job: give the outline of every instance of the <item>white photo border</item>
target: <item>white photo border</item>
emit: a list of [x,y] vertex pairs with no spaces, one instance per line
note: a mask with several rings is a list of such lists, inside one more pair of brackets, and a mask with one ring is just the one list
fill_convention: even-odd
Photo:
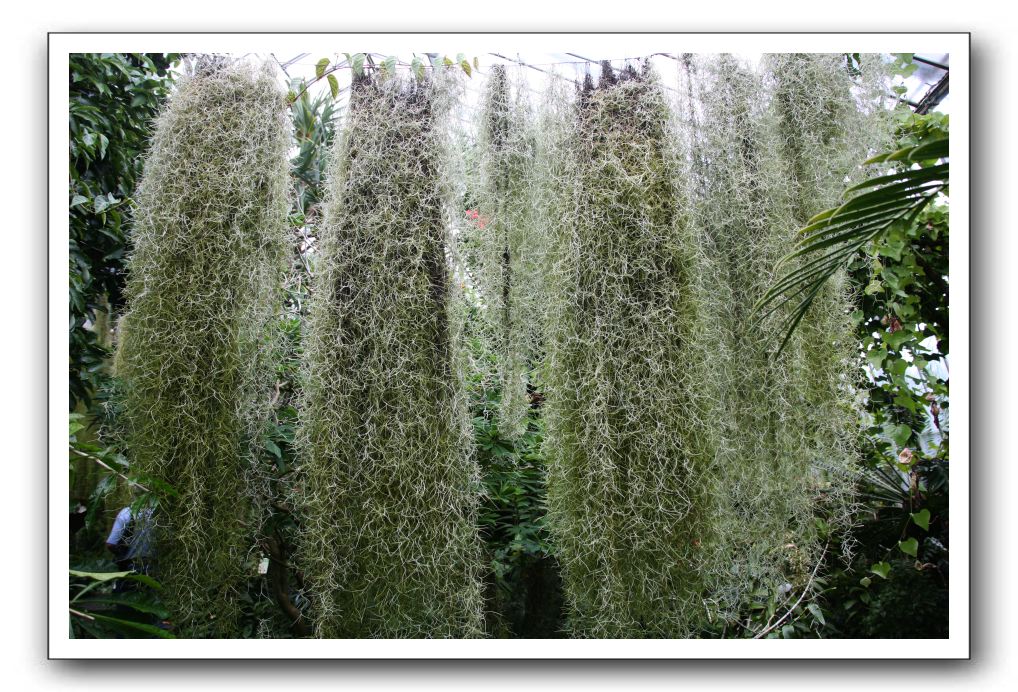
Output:
[[949,252],[951,287],[950,318],[953,326],[950,379],[953,454],[950,538],[952,569],[949,591],[949,639],[858,640],[649,639],[645,640],[383,640],[247,639],[225,640],[117,640],[116,659],[865,659],[966,659],[970,657],[970,432],[969,253],[970,37],[968,33],[496,33],[359,33],[49,33],[48,90],[49,122],[49,297],[49,369],[48,642],[50,659],[109,659],[111,650],[107,641],[69,638],[66,615],[68,554],[63,511],[68,493],[68,476],[62,451],[66,439],[68,403],[66,269],[68,265],[67,167],[69,94],[66,88],[69,54],[87,52],[177,52],[331,54],[344,48],[402,55],[444,47],[473,56],[496,52],[511,55],[521,51],[560,52],[563,47],[579,53],[612,56],[649,55],[656,52],[732,53],[763,52],[875,52],[950,53],[951,78],[952,231]]

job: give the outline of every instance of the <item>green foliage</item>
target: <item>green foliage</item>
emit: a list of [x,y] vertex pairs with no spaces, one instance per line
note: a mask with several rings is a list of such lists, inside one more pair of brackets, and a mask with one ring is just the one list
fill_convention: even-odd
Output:
[[[868,376],[863,414],[863,473],[858,484],[864,505],[859,526],[853,533],[858,555],[851,565],[832,574],[826,636],[939,637],[947,635],[949,447],[948,205],[940,198],[925,208],[914,223],[893,225],[882,238],[865,246],[848,267],[859,298],[853,317]],[[947,117],[939,114],[920,116],[902,112],[897,135],[899,147],[913,147],[929,140],[942,140],[949,134]],[[866,573],[878,575],[880,579],[859,578]]]
[[251,534],[247,478],[259,449],[271,391],[265,359],[272,350],[270,323],[277,310],[278,290],[286,260],[287,152],[290,141],[283,97],[270,71],[219,60],[198,60],[193,74],[183,79],[158,120],[140,189],[127,292],[129,310],[123,318],[116,366],[123,383],[123,413],[131,462],[145,475],[176,487],[177,495],[163,500],[159,551],[160,576],[166,587],[166,601],[182,634],[194,637],[235,635],[239,608],[237,594],[247,572],[246,553]]
[[[866,54],[767,56],[760,76],[726,56],[683,59],[678,115],[649,70],[610,68],[573,95],[555,81],[536,114],[503,69],[492,68],[464,166],[448,151],[457,77],[479,67],[464,56],[416,58],[402,77],[397,59],[363,53],[319,62],[314,81],[290,85],[291,140],[274,80],[216,60],[201,60],[160,119],[142,190],[121,343],[101,423],[72,413],[69,448],[86,492],[74,504],[86,529],[78,543],[101,539],[103,507],[133,486],[160,508],[164,594],[113,594],[105,566],[85,564],[72,577],[71,636],[164,636],[152,619],[171,617],[182,636],[462,637],[467,636],[727,637],[944,636],[948,564],[947,206],[934,199],[916,212],[915,176],[942,174],[905,161],[908,152],[946,144],[945,117],[900,117],[896,157],[881,158],[886,174],[857,189],[885,206],[899,189],[912,216],[887,226],[849,206],[816,221],[803,247],[794,233],[865,173],[857,164],[887,145],[888,120],[880,109],[883,68]],[[75,334],[105,333],[106,265],[117,275],[129,189],[72,194],[72,297],[85,311]],[[777,263],[814,281],[812,253],[842,252],[802,307],[774,292]],[[112,158],[114,119],[76,136],[72,80],[72,160],[91,172]],[[348,121],[332,155],[339,68],[354,72]],[[74,215],[114,251],[97,259],[74,255]],[[284,282],[287,147],[297,194],[288,220],[296,241]],[[79,400],[91,403],[102,351],[81,358]],[[119,80],[118,56],[83,56],[83,64]],[[92,99],[108,98],[97,73],[79,80]],[[773,316],[754,316],[754,302],[771,287]],[[869,238],[846,254],[842,241],[856,237],[860,217]],[[858,467],[858,408],[863,407],[863,468]],[[464,222],[453,198],[465,190],[471,208]],[[330,92],[311,99],[307,87],[328,79]],[[765,353],[785,336],[780,359]]]
[[151,123],[166,96],[172,80],[167,69],[178,60],[177,54],[74,54],[70,55],[69,104],[70,167],[69,202],[70,229],[69,248],[70,362],[70,409],[75,410],[80,402],[89,408],[101,382],[111,326],[106,317],[122,307],[126,237],[130,223],[130,202],[141,167],[140,158],[147,145]]
[[323,94],[312,99],[302,81],[297,81],[291,88],[300,90],[301,97],[293,101],[290,108],[295,140],[298,150],[292,161],[291,173],[295,179],[297,212],[306,219],[316,213],[324,189],[326,172],[328,168],[328,145],[333,141],[337,111],[334,100]]
[[[305,95],[310,85],[324,78],[328,80],[332,99],[338,98],[340,92],[338,81],[333,73],[342,69],[350,69],[354,79],[371,75],[384,79],[396,76],[398,65],[402,64],[396,56],[386,56],[376,66],[374,53],[343,53],[345,59],[330,67],[330,59],[322,57],[315,65],[315,78],[308,83],[293,86],[288,96],[289,102],[293,103]],[[431,69],[447,69],[455,66],[462,70],[468,77],[472,77],[474,69],[479,69],[479,59],[475,56],[472,62],[462,53],[458,53],[455,61],[445,55],[439,62],[437,53],[428,54]],[[411,73],[420,81],[425,80],[426,68],[423,60],[415,56],[409,65]]]
[[[69,601],[69,638],[108,638],[119,637],[142,638],[174,638],[172,632],[159,622],[166,619],[169,614],[158,598],[159,583],[150,577],[129,571],[111,572],[92,572],[71,569],[69,573],[70,590]],[[118,591],[114,586],[116,582],[132,586]]]
[[845,268],[861,250],[871,244],[882,245],[885,252],[897,260],[904,242],[903,235],[916,226],[916,220],[940,194],[946,192],[949,183],[948,140],[946,136],[926,136],[921,142],[869,158],[863,165],[892,164],[893,168],[848,188],[843,195],[850,196],[843,204],[814,215],[800,231],[801,237],[795,249],[778,262],[778,269],[794,261],[793,267],[776,279],[756,306],[768,314],[790,302],[794,307],[784,320],[784,336],[778,351],[783,350],[796,327],[806,314],[815,298],[834,275]]
[[470,453],[470,437],[459,343],[462,319],[447,259],[448,190],[445,185],[446,156],[445,127],[453,84],[442,79],[419,81],[397,77],[383,80],[369,77],[355,79],[346,125],[334,156],[320,250],[316,253],[314,287],[304,345],[305,372],[298,441],[303,457],[295,503],[300,512],[301,538],[298,560],[313,599],[315,635],[327,637],[468,637],[482,632],[481,557],[475,521],[479,474]]
[[525,432],[510,437],[500,427],[501,393],[495,355],[474,332],[485,333],[477,315],[467,321],[466,329],[475,364],[469,378],[476,452],[482,476],[483,492],[478,520],[490,567],[486,585],[488,632],[491,636],[532,638],[561,636],[562,593],[550,535],[546,526],[546,483],[547,467],[542,447],[544,432],[540,391],[532,391]]

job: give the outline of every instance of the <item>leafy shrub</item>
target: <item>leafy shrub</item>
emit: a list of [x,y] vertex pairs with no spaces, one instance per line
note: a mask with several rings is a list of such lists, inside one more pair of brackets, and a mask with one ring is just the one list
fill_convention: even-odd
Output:
[[110,316],[122,307],[130,200],[141,171],[141,157],[151,135],[151,123],[161,107],[172,82],[168,68],[178,60],[177,54],[85,54],[70,55],[69,96],[70,174],[69,197],[70,235],[69,241],[70,369],[70,404],[73,411],[80,402],[88,408],[101,384],[111,331]]

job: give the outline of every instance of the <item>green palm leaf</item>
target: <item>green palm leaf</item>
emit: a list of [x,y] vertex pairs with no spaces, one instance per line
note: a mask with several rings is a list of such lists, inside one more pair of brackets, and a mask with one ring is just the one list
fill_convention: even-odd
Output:
[[845,195],[850,197],[840,206],[826,210],[809,219],[794,250],[778,261],[777,268],[788,267],[757,302],[754,308],[760,319],[784,309],[782,324],[784,336],[776,354],[781,353],[817,295],[829,279],[852,259],[866,244],[879,239],[896,222],[912,223],[922,210],[949,185],[949,140],[945,137],[872,157],[864,165],[887,163],[897,164],[900,168],[892,173],[871,178],[846,190]]

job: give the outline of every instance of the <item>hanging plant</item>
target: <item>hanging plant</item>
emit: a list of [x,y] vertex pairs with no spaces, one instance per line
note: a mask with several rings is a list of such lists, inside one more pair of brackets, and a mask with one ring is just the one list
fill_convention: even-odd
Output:
[[451,75],[436,74],[426,79],[355,77],[348,119],[332,161],[329,198],[322,227],[305,346],[305,383],[300,418],[299,444],[304,456],[296,503],[303,517],[299,561],[313,602],[315,633],[324,637],[469,637],[482,633],[480,542],[475,527],[478,474],[472,452],[459,344],[462,318],[447,256],[449,215],[445,126],[453,85]]
[[[543,164],[542,169],[564,186],[562,211],[571,210],[571,222],[548,227],[554,235],[549,287],[548,438],[548,498],[550,526],[562,568],[571,632],[578,637],[683,636],[694,609],[701,609],[697,564],[711,540],[705,518],[710,516],[687,445],[691,434],[685,344],[694,309],[688,290],[689,254],[678,182],[679,164],[669,106],[653,73],[628,67],[618,73],[605,63],[597,86],[589,77],[575,100],[572,131],[565,151],[572,161],[567,165]],[[563,150],[551,144],[543,151]]]
[[476,248],[475,273],[492,351],[496,354],[501,397],[499,424],[504,434],[511,440],[523,434],[531,401],[528,395],[529,374],[540,351],[540,310],[535,288],[540,281],[539,254],[533,231],[531,196],[534,145],[524,84],[513,87],[504,65],[494,65],[488,78],[481,107],[477,164],[481,181],[476,192],[479,208],[467,211],[469,235],[466,241]]
[[160,500],[158,570],[177,631],[188,637],[235,637],[242,581],[253,568],[248,562],[252,515],[247,500],[247,475],[252,468],[269,404],[267,355],[272,349],[269,324],[276,311],[278,291],[287,256],[288,127],[283,96],[270,70],[218,59],[201,59],[180,83],[158,120],[139,191],[127,290],[128,310],[120,336],[116,368],[122,380],[128,456],[139,474],[176,491]]

